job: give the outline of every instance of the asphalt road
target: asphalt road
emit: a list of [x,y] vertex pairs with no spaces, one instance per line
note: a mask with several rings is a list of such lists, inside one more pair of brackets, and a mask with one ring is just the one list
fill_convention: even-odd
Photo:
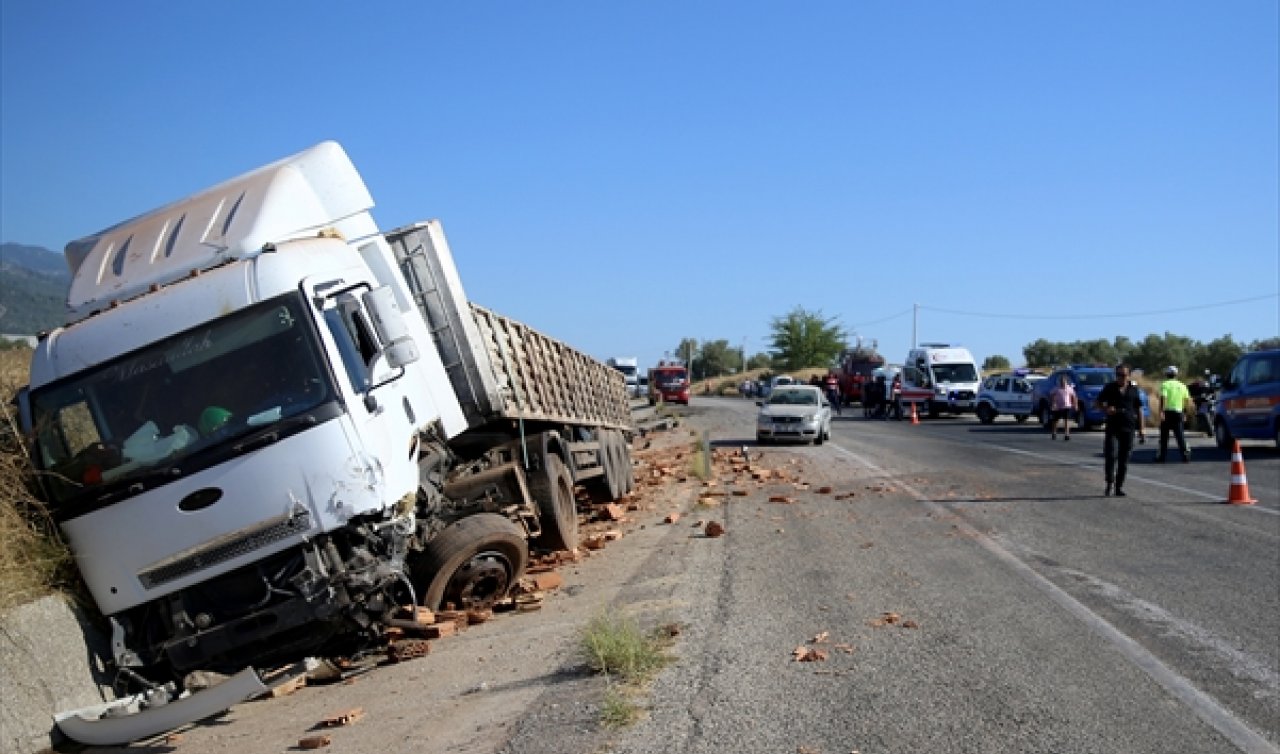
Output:
[[[1198,437],[1190,464],[1152,465],[1153,438],[1136,452],[1126,499],[1102,496],[1101,432],[1075,433],[1068,444],[1006,418],[986,427],[969,418],[897,423],[839,417],[832,441],[819,447],[754,446],[754,405],[743,400],[696,398],[678,428],[650,441],[692,450],[691,429],[729,456],[746,446],[753,467],[790,470],[788,480],[748,483],[749,494],[704,508],[700,479],[653,483],[621,540],[580,564],[560,570],[566,582],[534,613],[504,616],[432,645],[430,656],[278,699],[238,705],[226,714],[127,750],[187,754],[289,751],[325,717],[357,706],[367,713],[362,723],[333,730],[331,752],[498,754],[834,754],[1038,752],[1102,754],[1280,752],[1280,450],[1260,444],[1245,446],[1246,472],[1256,506],[1228,506],[1229,458]],[[647,711],[641,722],[617,731],[600,725],[607,682],[586,670],[578,647],[583,626],[607,608],[633,615],[646,625],[680,625],[673,662],[635,701]],[[726,536],[708,539],[690,520],[722,520]],[[796,650],[824,652],[822,661],[796,662]],[[660,523],[671,509],[685,512],[677,526]]]
[[[1276,752],[1280,738],[1280,451],[1262,444],[1246,446],[1244,456],[1254,506],[1226,505],[1230,458],[1203,438],[1193,439],[1193,462],[1155,465],[1153,433],[1135,453],[1125,498],[1103,497],[1100,431],[1073,434],[1071,442],[1053,441],[1037,426],[1004,419],[985,427],[968,417],[909,423],[866,420],[845,410],[828,445],[793,450],[814,464],[819,481],[853,498],[807,494],[790,506],[753,498],[724,509],[728,532],[720,547],[664,551],[642,569],[636,591],[661,583],[664,598],[681,606],[689,628],[679,647],[680,661],[652,687],[650,718],[616,737],[605,750],[629,754],[656,752]],[[701,399],[689,410],[691,424],[710,426],[716,445],[753,445],[753,406],[746,401]],[[791,651],[802,645],[826,650],[824,662],[794,662]],[[901,617],[895,624],[874,625],[890,611]]]

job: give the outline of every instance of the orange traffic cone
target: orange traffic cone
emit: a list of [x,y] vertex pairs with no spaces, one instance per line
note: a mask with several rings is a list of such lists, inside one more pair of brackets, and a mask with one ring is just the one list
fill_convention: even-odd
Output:
[[919,421],[916,408],[916,404],[913,402],[911,405],[911,425],[918,425]]
[[1251,497],[1248,487],[1245,469],[1243,461],[1241,448],[1237,439],[1233,445],[1233,449],[1231,457],[1231,480],[1228,498],[1225,502],[1231,504],[1244,505],[1255,504],[1257,501]]

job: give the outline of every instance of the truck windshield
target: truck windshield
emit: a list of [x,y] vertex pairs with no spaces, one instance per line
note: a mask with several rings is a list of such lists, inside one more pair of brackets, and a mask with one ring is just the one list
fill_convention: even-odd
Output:
[[955,363],[953,364],[935,364],[931,366],[935,379],[938,383],[950,382],[951,383],[974,382],[978,381],[977,371],[972,363]]
[[313,411],[336,396],[299,295],[291,294],[255,306],[146,347],[31,392],[37,461],[55,506],[84,497],[95,499],[120,485],[131,487],[143,480],[161,482],[192,471],[195,456],[213,448],[234,446],[238,438],[284,424],[306,428],[290,419]]
[[686,375],[682,370],[678,372],[661,372],[656,374],[654,379],[660,387],[679,387],[684,383]]

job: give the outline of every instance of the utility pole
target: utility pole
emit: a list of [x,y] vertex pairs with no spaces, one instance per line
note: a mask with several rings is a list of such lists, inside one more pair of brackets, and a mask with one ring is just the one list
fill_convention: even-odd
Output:
[[916,348],[918,344],[917,329],[917,324],[919,307],[919,303],[913,303],[912,339],[911,348]]

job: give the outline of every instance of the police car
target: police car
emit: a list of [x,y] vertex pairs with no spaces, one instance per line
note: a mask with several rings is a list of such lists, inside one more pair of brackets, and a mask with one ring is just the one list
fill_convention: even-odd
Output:
[[1036,410],[1033,395],[1035,383],[1045,379],[1045,375],[1022,369],[1009,373],[1001,373],[988,376],[981,384],[976,401],[975,413],[982,424],[991,424],[999,414],[1013,415],[1018,423],[1024,422]]

